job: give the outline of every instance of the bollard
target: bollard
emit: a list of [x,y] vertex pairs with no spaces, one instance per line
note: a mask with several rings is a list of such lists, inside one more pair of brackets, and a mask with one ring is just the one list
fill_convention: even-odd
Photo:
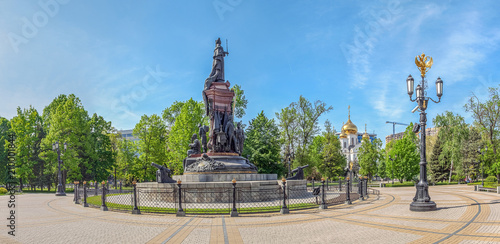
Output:
[[497,194],[500,194],[500,186],[497,186]]
[[287,200],[286,191],[286,179],[284,178],[282,178],[283,190],[283,203],[282,207],[280,211],[281,214],[289,214],[289,210],[286,205],[286,198]]
[[177,212],[176,215],[177,217],[181,217],[185,216],[185,212],[183,211],[182,204],[182,193],[181,184],[181,180],[179,180],[177,181],[178,189],[179,207]]
[[321,178],[322,188],[322,202],[320,206],[318,207],[321,209],[327,209],[327,206],[325,200],[325,182],[324,178]]
[[104,211],[108,211],[108,208],[107,208],[105,200],[106,200],[106,195],[105,197],[106,191],[105,183],[106,182],[102,181],[102,201],[101,210]]
[[[137,202],[137,191],[136,184],[137,182],[135,180],[132,182],[133,186],[133,195],[134,207],[132,213],[133,214],[141,214],[141,213],[138,207]],[[120,189],[121,187],[121,181],[120,183]]]
[[237,217],[238,215],[238,213],[236,207],[236,179],[233,178],[232,182],[233,188],[233,195],[232,202],[233,200],[231,215],[229,216],[233,217]]
[[85,207],[89,207],[88,203],[87,202],[87,192],[86,183],[88,182],[84,181],[83,184],[83,191],[84,197],[83,195],[84,199],[83,206]]
[[352,204],[351,200],[350,199],[350,179],[348,176],[346,179],[346,202],[344,203],[348,204]]

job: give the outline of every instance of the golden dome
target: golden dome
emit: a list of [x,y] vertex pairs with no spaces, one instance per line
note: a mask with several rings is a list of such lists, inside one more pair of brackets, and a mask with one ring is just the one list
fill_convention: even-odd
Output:
[[341,128],[341,133],[339,137],[340,138],[347,138],[347,134],[345,132],[343,128],[344,124],[343,122],[343,126]]
[[366,123],[365,126],[365,132],[362,137],[362,139],[366,139],[370,140],[370,137],[366,131]]
[[344,126],[343,124],[342,130],[347,134],[353,134],[357,135],[358,130],[356,125],[354,125],[350,119],[350,106],[348,107],[349,111],[348,120],[346,124]]

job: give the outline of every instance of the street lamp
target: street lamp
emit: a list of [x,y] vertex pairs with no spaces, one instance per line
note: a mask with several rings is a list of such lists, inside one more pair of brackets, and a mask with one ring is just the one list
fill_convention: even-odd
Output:
[[[482,184],[481,182],[482,187],[484,187],[484,170],[483,165],[479,159],[479,163],[481,164],[482,178],[481,176],[482,180]],[[488,150],[487,146],[485,146],[484,151],[481,151],[481,147],[478,147],[478,153],[480,153],[482,157],[487,150]]]
[[[428,192],[427,171],[426,165],[427,165],[425,152],[426,142],[425,128],[427,119],[425,110],[427,109],[429,99],[435,103],[439,103],[443,92],[443,81],[439,78],[435,81],[436,87],[436,94],[438,98],[438,102],[429,97],[426,97],[426,91],[427,83],[425,79],[425,74],[431,67],[433,63],[432,57],[429,57],[422,53],[422,55],[416,57],[415,62],[421,73],[422,78],[421,83],[417,85],[416,92],[416,98],[412,100],[414,81],[413,77],[410,74],[407,79],[407,91],[412,102],[416,101],[418,105],[417,108],[420,109],[420,127],[417,125],[413,132],[417,133],[419,129],[421,130],[420,151],[420,179],[416,186],[416,194],[410,206],[410,211],[431,211],[436,210],[436,203],[430,200],[431,199]],[[431,60],[427,61],[428,57]]]
[[[53,150],[54,151],[57,153],[58,157],[58,182],[57,191],[55,195],[58,196],[66,196],[65,189],[63,188],[62,181],[61,165],[62,161],[60,157],[61,151],[59,147],[59,143],[57,140],[56,142],[52,144]],[[66,142],[62,145],[64,145],[64,153],[67,149],[67,144]]]

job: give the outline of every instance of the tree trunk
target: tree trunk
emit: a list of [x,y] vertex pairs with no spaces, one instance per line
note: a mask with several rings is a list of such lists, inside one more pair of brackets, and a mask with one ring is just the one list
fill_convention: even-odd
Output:
[[450,174],[449,179],[449,183],[451,183],[452,174],[453,166],[453,160],[451,161]]

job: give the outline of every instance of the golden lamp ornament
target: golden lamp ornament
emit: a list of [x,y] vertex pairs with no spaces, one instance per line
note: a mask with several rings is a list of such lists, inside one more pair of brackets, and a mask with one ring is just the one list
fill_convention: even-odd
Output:
[[[420,70],[422,78],[423,77],[425,77],[426,72],[430,69],[433,63],[433,61],[432,57],[426,56],[423,52],[421,55],[417,55],[415,59],[415,63],[419,70]],[[428,58],[430,58],[431,59],[427,61]]]

